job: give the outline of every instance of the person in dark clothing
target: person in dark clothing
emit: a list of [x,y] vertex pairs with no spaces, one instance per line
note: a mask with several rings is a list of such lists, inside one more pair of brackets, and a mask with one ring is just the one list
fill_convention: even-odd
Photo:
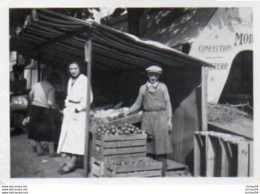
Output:
[[54,149],[55,134],[55,123],[53,115],[53,109],[57,109],[57,105],[55,101],[55,85],[59,80],[59,75],[55,73],[51,73],[47,78],[47,79],[37,83],[34,85],[29,95],[31,103],[30,112],[30,119],[28,127],[28,138],[36,141],[36,149],[38,157],[45,154],[41,146],[41,141],[48,141],[49,155],[52,156],[57,156]]

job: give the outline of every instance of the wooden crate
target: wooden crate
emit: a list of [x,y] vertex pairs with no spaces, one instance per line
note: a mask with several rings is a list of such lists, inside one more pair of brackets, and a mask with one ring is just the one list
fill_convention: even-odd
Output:
[[245,138],[239,136],[222,133],[216,132],[209,131],[205,132],[195,132],[194,145],[194,176],[220,177],[243,177],[252,176],[252,164],[253,166],[252,157],[253,150],[252,141]]
[[[160,162],[147,157],[143,158],[141,158],[119,159],[107,160],[105,163],[105,170],[104,177],[161,177],[162,173],[162,163]],[[122,163],[120,164],[118,166],[118,163]]]
[[101,136],[95,135],[93,139],[92,153],[94,157],[98,160],[102,161],[107,158],[132,158],[145,157],[146,155],[146,139],[147,135],[144,133],[140,134],[118,135],[103,135]]

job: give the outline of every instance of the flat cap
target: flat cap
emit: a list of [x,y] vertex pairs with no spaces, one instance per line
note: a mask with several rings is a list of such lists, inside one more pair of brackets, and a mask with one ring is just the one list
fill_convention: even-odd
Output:
[[161,68],[157,66],[154,65],[150,66],[147,68],[146,69],[147,72],[162,73],[162,68]]

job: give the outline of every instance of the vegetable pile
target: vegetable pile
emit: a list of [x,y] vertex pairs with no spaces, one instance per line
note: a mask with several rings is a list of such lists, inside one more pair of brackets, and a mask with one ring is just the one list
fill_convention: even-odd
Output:
[[238,108],[240,108],[244,105],[240,105],[222,104],[212,103],[208,103],[208,121],[218,123],[228,122],[232,122],[236,120],[246,118],[250,118],[250,115],[244,111],[243,111]]
[[118,126],[112,125],[107,125],[109,124],[102,125],[96,130],[97,135],[101,136],[106,134],[109,135],[124,135],[137,134],[141,134],[145,132],[141,130],[141,129],[131,124],[125,123],[124,124],[116,125]]

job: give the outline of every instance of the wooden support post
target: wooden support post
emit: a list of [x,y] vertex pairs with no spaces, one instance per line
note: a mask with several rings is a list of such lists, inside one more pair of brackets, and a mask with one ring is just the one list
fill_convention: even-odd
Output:
[[201,82],[201,102],[202,116],[201,114],[202,118],[202,131],[206,131],[208,130],[207,123],[207,119],[208,121],[207,116],[207,88],[208,72],[207,67],[202,67]]
[[38,82],[41,81],[41,72],[40,61],[41,61],[40,57],[41,57],[39,53],[39,51],[37,51],[37,57],[38,55],[37,60],[37,80]]
[[[207,156],[209,156],[207,153],[209,152],[208,147],[209,136],[208,132],[195,132],[194,139],[194,176],[202,176],[202,177],[206,176],[207,166],[208,165]],[[215,152],[211,152],[209,153],[213,153]]]
[[34,70],[30,69],[30,86],[29,87],[31,90],[32,86],[32,79],[33,75],[32,71]]
[[92,56],[92,41],[90,40],[88,40],[85,45],[85,60],[87,63],[87,75],[88,79],[87,90],[87,109],[86,122],[85,141],[85,145],[84,164],[84,176],[87,177],[88,177],[89,155],[89,142],[90,122],[90,100],[91,94],[90,96],[91,90],[91,74]]
[[205,135],[203,134],[195,134],[194,139],[194,176],[205,176],[206,174],[206,142]]
[[195,178],[197,176],[201,176],[201,172],[200,168],[201,164],[200,157],[201,154],[199,142],[198,138],[202,138],[198,136],[200,135],[198,135],[194,134],[194,174]]

